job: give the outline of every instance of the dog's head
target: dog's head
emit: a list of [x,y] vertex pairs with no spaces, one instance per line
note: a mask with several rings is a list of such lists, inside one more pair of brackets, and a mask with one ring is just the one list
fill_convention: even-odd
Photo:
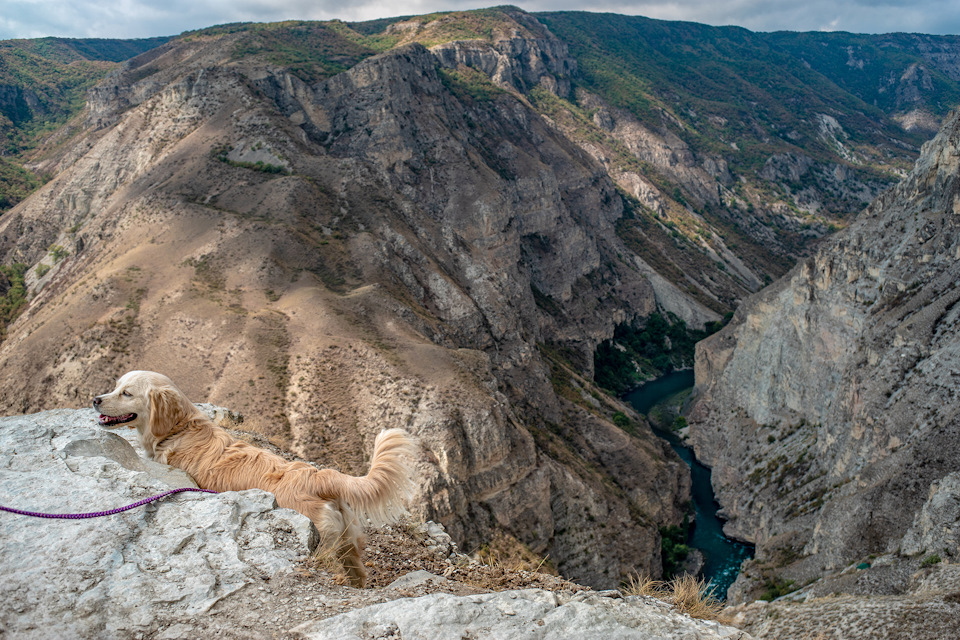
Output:
[[94,397],[93,406],[100,412],[99,424],[107,428],[113,428],[124,425],[137,429],[145,449],[153,455],[153,444],[170,435],[194,413],[195,409],[169,378],[161,374],[147,371],[131,371],[120,377],[113,392]]

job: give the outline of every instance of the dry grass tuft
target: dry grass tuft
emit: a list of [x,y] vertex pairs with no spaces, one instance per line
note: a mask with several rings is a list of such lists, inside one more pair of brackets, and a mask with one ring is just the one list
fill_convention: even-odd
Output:
[[473,555],[478,560],[489,566],[509,572],[517,572],[526,571],[536,573],[543,573],[555,576],[559,575],[548,556],[541,556],[532,552],[529,548],[512,536],[497,531],[489,543],[478,549]]
[[715,620],[723,609],[723,604],[714,597],[712,587],[701,578],[686,574],[680,577],[675,578],[668,583],[671,593],[671,603],[680,611],[696,618]]
[[464,593],[516,589],[539,588],[560,592],[573,593],[589,589],[544,572],[550,561],[530,553],[522,563],[518,557],[509,556],[497,549],[492,552],[487,548],[484,552],[490,563],[473,560],[464,554],[449,558],[447,552],[439,552],[425,545],[430,541],[424,534],[414,535],[404,523],[371,531],[364,555],[370,574],[369,586],[374,587],[385,586],[404,574],[414,570],[423,569],[446,578],[470,589]]
[[349,584],[349,580],[345,574],[343,561],[345,557],[334,548],[319,545],[313,553],[307,563],[310,568],[316,570],[325,571],[334,576],[334,581],[338,584]]
[[549,563],[549,556],[534,558],[517,558],[496,550],[481,549],[476,555],[477,559],[489,567],[503,571],[517,573],[523,571],[535,573],[544,573],[550,575],[558,575]]
[[716,620],[724,608],[723,604],[714,597],[712,587],[701,578],[686,574],[666,582],[651,579],[648,575],[639,575],[632,577],[622,591],[623,595],[633,595],[654,597],[671,604],[679,611],[687,614],[694,618]]
[[627,584],[622,590],[623,595],[627,596],[631,595],[638,596],[654,597],[663,600],[665,582],[653,579],[647,574],[638,574],[631,577]]

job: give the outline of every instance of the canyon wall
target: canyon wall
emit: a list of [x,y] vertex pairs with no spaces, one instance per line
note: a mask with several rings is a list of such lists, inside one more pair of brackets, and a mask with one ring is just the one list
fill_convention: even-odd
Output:
[[905,564],[920,558],[954,559],[957,549],[951,537],[957,514],[941,505],[957,499],[953,479],[960,468],[960,401],[956,389],[960,368],[960,261],[960,114],[953,113],[934,140],[926,144],[915,167],[906,179],[867,208],[850,228],[838,234],[779,281],[746,301],[726,329],[697,345],[696,403],[692,410],[690,435],[699,458],[713,468],[713,481],[731,535],[757,544],[757,555],[732,591],[737,598],[758,594],[763,586],[793,580],[797,586],[883,554]]

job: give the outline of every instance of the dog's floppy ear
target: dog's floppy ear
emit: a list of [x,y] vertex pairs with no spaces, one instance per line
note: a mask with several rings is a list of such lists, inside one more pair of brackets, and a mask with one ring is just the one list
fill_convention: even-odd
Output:
[[175,389],[165,388],[155,388],[149,390],[150,408],[149,425],[150,433],[159,440],[169,435],[188,417],[182,403],[181,396]]

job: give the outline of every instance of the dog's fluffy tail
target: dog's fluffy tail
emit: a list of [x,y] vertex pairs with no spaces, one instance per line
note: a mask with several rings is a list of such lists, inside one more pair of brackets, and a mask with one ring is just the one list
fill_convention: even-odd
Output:
[[[341,479],[333,493],[346,501],[360,518],[375,527],[394,522],[406,513],[404,502],[412,493],[412,470],[415,448],[412,438],[403,429],[390,429],[381,432],[376,438],[370,468],[367,474],[361,477],[344,476],[334,471]],[[320,493],[326,493],[327,483],[321,481]],[[332,480],[325,472],[320,472],[328,478]]]

